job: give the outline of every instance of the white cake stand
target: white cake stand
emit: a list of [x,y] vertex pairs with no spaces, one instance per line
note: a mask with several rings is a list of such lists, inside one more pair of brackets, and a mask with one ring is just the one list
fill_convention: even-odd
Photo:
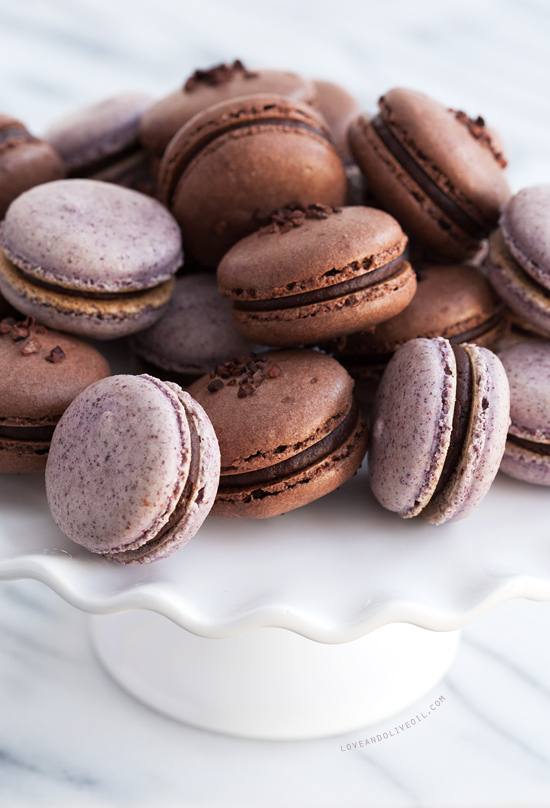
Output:
[[497,604],[514,597],[550,600],[550,514],[548,490],[499,476],[485,501],[467,521],[436,528],[419,519],[404,521],[382,509],[370,495],[364,469],[340,490],[298,511],[265,521],[208,518],[196,537],[174,557],[151,565],[119,567],[74,545],[60,533],[49,514],[42,475],[4,475],[0,480],[0,579],[34,578],[42,581],[75,606],[92,613],[91,633],[99,658],[114,678],[137,698],[172,717],[214,731],[259,738],[304,738],[340,733],[381,721],[414,703],[440,680],[451,664],[461,628]]

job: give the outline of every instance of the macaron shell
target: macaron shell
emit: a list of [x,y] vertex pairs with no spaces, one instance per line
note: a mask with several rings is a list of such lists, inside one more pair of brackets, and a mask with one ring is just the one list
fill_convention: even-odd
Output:
[[184,124],[201,111],[218,103],[238,97],[261,93],[276,93],[309,103],[315,100],[317,93],[312,82],[294,73],[275,70],[235,71],[230,81],[214,85],[202,84],[189,93],[184,86],[158,101],[145,112],[140,123],[140,140],[147,149],[156,154],[162,155],[173,136]]
[[500,230],[496,230],[489,239],[490,251],[485,263],[488,278],[498,294],[514,313],[545,335],[550,336],[550,292],[525,273],[507,248]]
[[528,483],[546,486],[550,486],[550,466],[549,455],[535,452],[519,446],[508,440],[500,466],[500,471],[515,479]]
[[307,219],[299,226],[285,232],[280,229],[270,233],[269,227],[263,228],[238,242],[221,260],[217,272],[220,291],[233,299],[268,299],[282,297],[331,286],[364,274],[393,260],[404,252],[408,240],[396,220],[385,212],[372,208],[358,206],[342,208],[322,219]]
[[497,222],[499,210],[510,198],[510,190],[503,170],[491,148],[473,134],[467,124],[456,117],[455,111],[419,92],[410,89],[394,88],[383,95],[379,102],[382,117],[392,132],[434,182],[472,218]]
[[407,233],[430,245],[438,253],[453,259],[461,260],[474,255],[479,250],[479,242],[471,237],[451,220],[429,197],[402,167],[377,136],[369,121],[363,116],[359,116],[350,126],[348,135],[351,150],[369,186],[388,211],[397,218]]
[[294,308],[252,312],[234,309],[233,313],[237,327],[243,336],[252,342],[283,347],[321,342],[339,337],[374,326],[393,316],[406,307],[413,298],[416,288],[416,276],[409,263],[404,260],[398,273],[382,282],[346,295],[322,302]]
[[4,438],[0,438],[0,472],[5,473],[43,473],[45,469],[50,445],[50,441],[34,441],[12,440]]
[[442,469],[450,442],[454,404],[456,393],[456,361],[450,344],[441,338],[411,340],[399,349],[389,363],[378,389],[373,411],[371,445],[369,453],[369,473],[371,488],[378,501],[386,508],[404,517],[412,517],[421,512],[433,495]]
[[176,221],[159,202],[135,191],[108,183],[83,179],[69,179],[41,185],[26,192],[11,204],[3,223],[0,235],[1,246],[8,258],[19,268],[39,280],[75,290],[118,292],[146,289],[168,280],[182,263],[181,236]]
[[540,185],[523,189],[513,197],[505,209],[501,218],[500,227],[505,244],[517,261],[526,272],[546,288],[550,289],[550,185]]
[[151,96],[141,93],[124,93],[102,100],[71,113],[61,118],[48,128],[43,138],[55,148],[62,157],[67,168],[71,169],[84,166],[104,156],[113,154],[137,141],[140,117],[152,103]]
[[[550,341],[530,340],[515,345],[500,352],[499,357],[505,369],[510,387],[510,412],[511,422],[509,433],[526,440],[550,444]],[[550,465],[550,458],[545,461]]]
[[367,449],[367,430],[363,419],[360,414],[356,426],[346,441],[334,451],[306,469],[271,484],[239,489],[219,489],[212,511],[213,516],[248,518],[266,518],[282,514],[307,504],[333,491],[353,476],[359,467]]
[[332,82],[317,80],[314,83],[317,94],[316,107],[328,124],[335,145],[342,159],[350,162],[351,156],[347,140],[347,131],[350,124],[360,112],[359,102],[342,87]]
[[160,318],[171,296],[175,282],[173,278],[139,294],[128,296],[121,294],[111,300],[64,294],[34,284],[19,274],[0,251],[0,290],[8,301],[19,311],[31,316],[51,328],[95,339],[112,339],[128,335],[149,327]]
[[29,189],[35,186],[52,181],[59,180],[65,177],[65,168],[62,160],[58,153],[48,144],[30,136],[29,141],[6,141],[0,145],[0,166],[2,180],[0,184],[0,220],[4,216],[11,202]]
[[279,377],[266,379],[251,395],[239,399],[237,386],[226,386],[213,393],[207,389],[211,381],[210,375],[202,377],[189,388],[189,392],[204,408],[213,424],[219,441],[223,475],[261,469],[290,458],[323,438],[335,429],[348,413],[352,398],[353,381],[339,363],[330,357],[317,351],[299,349],[290,351],[270,351],[262,354],[271,366],[277,365],[283,373]]
[[93,552],[105,554],[135,549],[156,536],[163,525],[167,523],[182,493],[190,466],[190,433],[184,409],[174,392],[160,382],[149,377],[120,375],[107,378],[93,384],[77,397],[63,415],[53,436],[46,472],[46,492],[53,517],[64,534]]
[[212,425],[203,408],[177,385],[167,382],[166,386],[172,390],[184,408],[189,426],[192,450],[197,456],[191,459],[194,477],[189,491],[183,490],[186,497],[185,506],[175,524],[157,540],[155,538],[140,547],[117,554],[105,553],[106,557],[123,564],[134,563],[149,563],[166,557],[182,547],[196,534],[212,507],[218,487],[220,468],[220,455],[218,441]]
[[464,345],[471,362],[473,386],[470,421],[464,447],[456,470],[442,492],[431,500],[421,515],[434,525],[465,518],[475,509],[486,495],[498,471],[504,451],[509,424],[510,400],[508,380],[502,364],[496,355],[486,349],[473,345]]

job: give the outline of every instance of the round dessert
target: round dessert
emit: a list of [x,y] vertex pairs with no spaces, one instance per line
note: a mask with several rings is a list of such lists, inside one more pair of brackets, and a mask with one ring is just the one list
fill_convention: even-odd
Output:
[[0,115],[0,175],[2,180],[0,184],[0,221],[3,217],[10,203],[25,191],[39,184],[63,178],[65,174],[65,168],[61,157],[51,145],[31,135],[23,124],[17,120],[5,115]]
[[510,404],[508,383],[502,363],[491,351],[472,345],[452,345],[444,338],[426,339],[410,340],[397,351],[387,367],[378,390],[374,406],[371,445],[369,453],[369,474],[372,491],[381,505],[405,518],[421,515],[434,525],[459,520],[469,515],[485,496],[497,473],[504,451],[509,421]]
[[503,212],[499,229],[491,237],[489,243],[489,253],[485,263],[489,279],[498,293],[516,315],[544,335],[550,335],[550,185],[541,185],[524,189],[514,196]]
[[22,319],[5,318],[0,323],[0,366],[2,370],[0,377],[0,472],[44,472],[50,443],[55,427],[63,413],[76,396],[92,383],[109,375],[110,371],[107,361],[94,347],[74,337],[35,324],[32,318]]
[[69,177],[83,177],[112,182],[139,190],[154,181],[149,158],[138,142],[139,124],[142,115],[152,102],[151,96],[141,93],[124,93],[103,100],[78,110],[56,121],[44,134],[44,140],[52,145],[62,157]]
[[505,368],[510,386],[510,411],[511,419],[506,446],[500,469],[511,477],[535,484],[550,486],[550,342],[541,340],[532,340],[519,343],[500,352],[499,356]]
[[506,331],[508,325],[503,305],[479,270],[469,265],[441,265],[429,264],[416,269],[418,285],[413,299],[405,309],[395,316],[366,331],[353,334],[344,340],[337,341],[334,356],[341,362],[356,381],[358,398],[371,402],[385,367],[397,349],[409,340],[421,337],[430,338],[441,336],[453,343],[471,343],[493,349]]
[[270,224],[239,242],[224,256],[218,268],[218,282],[221,293],[233,300],[233,312],[238,329],[248,340],[261,344],[277,346],[312,344],[371,327],[397,314],[412,300],[416,287],[416,275],[403,255],[408,239],[392,216],[379,210],[363,207],[334,208],[318,204],[306,207],[292,206],[272,214]]
[[219,480],[219,449],[211,423],[201,407],[176,385],[146,375],[134,376],[119,375],[102,380],[88,387],[67,409],[55,430],[46,469],[46,491],[53,518],[66,536],[90,551],[122,564],[146,563],[166,557],[184,545],[197,531],[211,508]]
[[294,73],[271,69],[248,70],[239,59],[230,64],[220,64],[206,70],[198,69],[186,80],[182,87],[152,105],[142,116],[140,124],[140,140],[144,147],[154,155],[161,157],[170,141],[179,129],[198,113],[215,104],[238,97],[261,93],[274,93],[310,103],[316,99],[316,90],[312,82]]
[[41,185],[24,193],[10,205],[0,230],[0,291],[16,309],[41,321],[50,327],[81,335],[103,339],[124,336],[147,327],[160,317],[171,295],[174,283],[173,276],[182,262],[181,237],[177,223],[159,202],[132,190],[108,183],[84,179],[68,179]]
[[241,356],[223,364],[191,386],[190,392],[202,405],[211,419],[220,443],[221,459],[220,485],[213,510],[215,516],[264,518],[281,514],[307,504],[337,488],[356,472],[366,451],[367,439],[366,427],[352,395],[353,381],[339,363],[318,351],[298,350],[274,351],[259,355]]
[[317,94],[315,105],[329,126],[334,143],[341,157],[346,163],[353,162],[353,158],[349,149],[347,133],[350,125],[360,112],[359,102],[342,87],[332,82],[317,80],[314,83]]
[[271,95],[256,95],[220,103],[198,114],[178,131],[164,154],[159,173],[159,191],[162,199],[182,227],[184,250],[206,267],[216,267],[223,254],[240,239],[257,229],[262,223],[261,216],[292,203],[304,205],[319,203],[338,206],[346,202],[346,171],[332,143],[326,126],[310,106],[281,96]]
[[185,387],[217,365],[239,353],[248,353],[255,348],[238,333],[234,323],[230,302],[221,296],[218,290],[215,275],[210,272],[200,272],[182,276],[176,279],[175,291],[162,317],[154,325],[130,338],[131,349],[139,356],[144,371],[160,378],[171,380]]
[[509,200],[510,192],[503,170],[506,162],[495,144],[497,140],[486,127],[482,118],[472,119],[463,112],[450,109],[419,92],[398,88],[391,90],[379,99],[380,113],[371,120],[362,114],[350,127],[349,140],[352,152],[367,181],[368,187],[388,211],[396,217],[408,234],[415,237],[439,254],[457,259],[463,259],[478,252],[481,241],[497,226],[500,209]]

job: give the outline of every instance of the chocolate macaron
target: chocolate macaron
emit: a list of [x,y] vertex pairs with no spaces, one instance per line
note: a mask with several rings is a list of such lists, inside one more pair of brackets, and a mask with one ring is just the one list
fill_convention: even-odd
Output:
[[387,210],[395,216],[407,232],[439,254],[457,259],[465,258],[477,252],[483,239],[497,226],[500,211],[511,195],[503,169],[506,162],[482,118],[472,119],[463,112],[450,109],[421,93],[409,89],[397,88],[389,91],[379,99],[380,114],[371,119],[364,115],[358,117],[349,129],[349,140],[352,152],[366,179],[369,188]]
[[315,105],[329,126],[334,143],[341,157],[346,163],[353,162],[348,142],[348,129],[353,120],[355,120],[360,112],[360,104],[349,92],[339,85],[329,81],[317,80],[314,83],[317,93]]
[[138,357],[142,370],[154,376],[172,381],[185,387],[207,372],[214,366],[240,353],[248,353],[255,348],[240,335],[235,326],[230,302],[220,295],[214,273],[204,271],[181,276],[176,279],[175,290],[162,317],[153,326],[130,337],[131,348]]
[[216,492],[219,476],[219,449],[211,423],[201,407],[176,385],[146,375],[136,376],[118,375],[96,382],[78,396],[62,417],[54,433],[46,470],[46,491],[53,518],[67,537],[91,551],[121,564],[146,563],[164,558],[183,546],[197,531],[209,512]]
[[141,190],[154,180],[149,158],[139,143],[139,123],[142,115],[152,102],[152,97],[142,93],[122,93],[108,98],[80,109],[58,120],[48,128],[44,135],[44,140],[52,145],[62,157],[66,167],[68,177],[81,177],[107,181]]
[[236,60],[231,64],[220,64],[208,69],[198,69],[188,78],[180,88],[155,103],[143,114],[140,124],[140,141],[151,154],[161,158],[168,144],[177,131],[195,115],[212,105],[238,97],[262,93],[282,95],[309,103],[315,100],[317,92],[313,83],[307,79],[292,72],[268,69],[248,70],[240,60]]
[[179,130],[164,154],[159,173],[159,191],[161,198],[182,227],[184,250],[206,267],[215,267],[225,252],[239,240],[260,227],[259,213],[267,214],[290,203],[305,205],[320,203],[335,206],[345,203],[347,190],[344,166],[332,142],[326,126],[310,106],[282,96],[270,95],[255,95],[220,103],[198,114]]
[[0,321],[0,449],[0,472],[44,472],[51,439],[56,425],[63,413],[76,396],[92,383],[109,375],[110,371],[107,361],[94,347],[74,337],[35,324],[32,318],[20,319],[7,318]]
[[63,178],[65,174],[65,168],[61,157],[51,145],[31,135],[21,122],[6,115],[0,115],[0,221],[4,216],[6,211],[11,202],[25,191],[39,184]]
[[369,330],[353,334],[338,343],[334,355],[346,368],[355,380],[362,400],[371,401],[386,365],[399,347],[409,340],[422,337],[427,338],[441,336],[453,343],[471,343],[493,349],[506,331],[508,324],[503,305],[488,282],[479,270],[469,265],[443,265],[427,264],[416,269],[417,289],[411,302],[402,312]]
[[433,524],[459,520],[469,515],[485,496],[497,473],[504,451],[510,416],[509,386],[502,363],[492,351],[472,345],[452,345],[442,338],[411,340],[398,350],[387,367],[378,390],[374,406],[371,444],[369,452],[369,473],[372,492],[383,506],[405,518],[421,515]]
[[152,324],[161,316],[173,290],[173,276],[182,262],[181,236],[177,223],[159,202],[135,191],[108,183],[84,179],[69,179],[41,185],[24,193],[10,205],[0,230],[0,291],[15,308],[53,328],[100,339],[108,339],[133,333]]
[[503,212],[499,228],[489,239],[489,252],[485,264],[489,279],[498,293],[514,313],[523,321],[544,335],[550,336],[550,185],[540,185],[524,189],[514,196]]
[[238,329],[248,340],[261,344],[284,347],[305,344],[313,344],[371,327],[397,314],[412,300],[416,287],[416,276],[403,254],[408,240],[396,220],[387,213],[372,208],[358,207],[334,208],[318,204],[305,207],[293,206],[273,213],[268,225],[239,242],[224,256],[218,268],[218,282],[221,293],[233,301],[233,312]]
[[499,352],[499,356],[504,366],[510,386],[510,411],[511,419],[506,446],[500,469],[511,477],[535,484],[550,486],[550,341],[530,340],[519,343]]
[[270,351],[262,355],[240,356],[215,368],[213,372],[194,383],[189,390],[207,412],[215,428],[221,450],[221,478],[213,514],[230,517],[266,518],[298,508],[332,491],[352,476],[360,465],[366,450],[367,438],[366,427],[352,396],[353,381],[339,363],[322,353],[309,350]]

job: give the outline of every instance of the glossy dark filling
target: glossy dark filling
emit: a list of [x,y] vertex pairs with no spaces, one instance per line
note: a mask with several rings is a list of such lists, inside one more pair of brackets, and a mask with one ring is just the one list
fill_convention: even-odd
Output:
[[86,288],[80,289],[73,289],[47,282],[40,278],[37,278],[25,272],[11,262],[10,263],[11,267],[24,279],[35,286],[42,288],[71,297],[85,298],[103,300],[108,300],[132,297],[136,297],[143,294],[146,290],[142,289],[138,290],[122,290],[118,292],[109,292],[105,291],[97,292]]
[[0,438],[4,438],[12,440],[39,441],[51,441],[55,429],[55,425],[47,425],[45,426],[0,426]]
[[103,156],[91,162],[80,164],[69,169],[66,175],[70,178],[84,178],[91,177],[98,173],[108,169],[114,167],[124,160],[130,157],[138,154],[142,150],[138,142],[136,142],[127,147],[116,152],[116,153]]
[[296,455],[281,462],[265,468],[239,474],[221,475],[220,480],[220,489],[247,486],[272,482],[296,473],[319,461],[339,447],[351,434],[356,425],[359,412],[357,406],[354,401],[348,413],[332,432],[324,438]]
[[449,197],[443,192],[401,144],[386,124],[381,115],[377,115],[371,122],[373,128],[388,150],[430,199],[456,224],[464,231],[477,240],[483,239],[497,223],[491,221],[482,226],[472,218]]
[[509,442],[519,447],[535,453],[547,456],[550,455],[550,444],[542,443],[523,439],[511,434],[508,434],[507,439]]
[[[255,120],[252,112],[246,121],[230,121],[197,139],[196,143],[187,152],[184,161],[180,164],[176,164],[177,176],[173,172],[167,196],[170,200],[182,174],[197,155],[211,143],[230,132],[246,129],[254,129],[266,127],[280,126],[285,128],[306,131],[316,135],[331,143],[330,137],[320,129],[313,125],[302,122],[290,120],[283,117],[277,117]],[[275,104],[272,109],[276,109]]]
[[450,443],[442,471],[433,496],[437,495],[445,488],[452,476],[457,466],[465,444],[470,420],[472,400],[472,374],[470,360],[466,350],[459,345],[452,345],[457,367],[457,384]]
[[319,303],[334,299],[373,286],[398,274],[403,263],[403,256],[399,257],[378,268],[346,281],[319,289],[294,295],[269,299],[250,301],[234,301],[234,309],[246,311],[267,311],[287,309]]

